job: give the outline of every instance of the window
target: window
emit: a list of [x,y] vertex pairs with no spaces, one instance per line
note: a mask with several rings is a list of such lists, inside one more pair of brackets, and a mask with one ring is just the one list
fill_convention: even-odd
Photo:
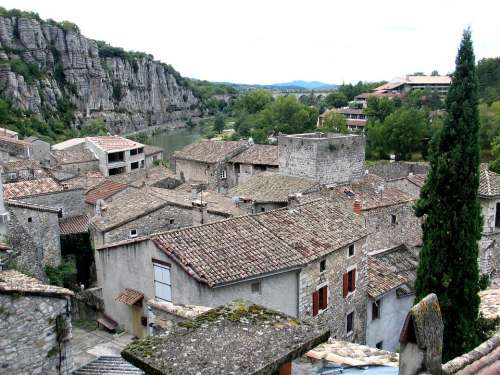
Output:
[[220,174],[220,178],[222,179],[226,179],[227,175],[226,177],[226,170],[224,169],[222,170],[221,170]]
[[397,223],[397,219],[396,215],[392,214],[390,215],[391,217],[390,222],[391,220],[391,225],[396,225]]
[[352,245],[349,245],[348,250],[348,256],[350,257],[354,255],[355,249],[354,244],[350,244]]
[[320,261],[320,272],[324,272],[326,269],[326,259],[324,259]]
[[145,164],[145,162],[146,161],[142,160],[140,162],[140,168],[144,168]]
[[139,150],[135,149],[132,149],[131,151],[130,149],[130,154],[131,156],[136,155],[137,155],[137,151]]
[[262,294],[261,293],[261,282],[259,281],[251,284],[251,289],[252,293]]
[[118,162],[120,161],[124,161],[124,153],[123,151],[121,152],[108,153],[108,163]]
[[169,302],[172,302],[171,291],[170,266],[163,264],[153,262],[154,274],[154,279],[155,295],[156,299]]
[[125,168],[123,167],[120,167],[116,168],[110,168],[108,171],[109,176],[120,174],[125,172]]
[[352,333],[353,332],[354,318],[354,312],[352,312],[348,314],[346,318],[346,334],[348,335]]
[[134,238],[138,236],[137,231],[137,229],[131,229],[129,233],[129,237],[132,238]]
[[500,203],[497,203],[496,206],[495,223],[495,227],[500,227]]
[[321,311],[327,308],[328,304],[328,286],[324,286],[319,289],[313,293],[313,316],[315,316]]
[[380,317],[380,306],[381,300],[377,300],[379,301],[374,301],[372,304],[372,320],[379,319]]
[[142,147],[140,148],[138,148],[137,151],[138,154],[142,154],[144,152],[144,148]]
[[140,168],[139,167],[139,162],[134,162],[130,164],[130,166],[132,170]]
[[171,218],[170,220],[169,218],[169,224],[174,224],[175,219]]
[[32,221],[32,217],[28,217],[27,221],[29,222],[27,223],[31,223]]
[[261,207],[261,212],[265,212],[265,210],[266,212],[265,207]]
[[383,349],[383,341],[378,341],[380,342],[376,343],[376,348],[379,349]]
[[356,273],[356,269],[354,269],[349,271],[343,275],[343,296],[344,298],[350,293],[355,291]]
[[240,173],[240,165],[239,163],[235,163],[234,167],[235,169],[235,173]]

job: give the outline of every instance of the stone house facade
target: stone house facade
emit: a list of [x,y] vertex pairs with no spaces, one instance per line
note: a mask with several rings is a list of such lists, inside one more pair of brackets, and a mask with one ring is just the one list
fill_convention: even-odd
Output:
[[60,234],[59,219],[59,210],[49,207],[25,203],[17,201],[6,201],[6,205],[9,213],[8,234],[9,241],[13,249],[13,260],[18,267],[27,271],[41,279],[45,279],[45,274],[44,270],[46,266],[56,266],[60,264],[61,260]]
[[[139,336],[146,334],[146,328],[140,325],[146,315],[142,302],[153,298],[178,305],[187,304],[214,307],[238,298],[243,298],[296,317],[314,316],[329,323],[337,336],[352,340],[364,341],[366,272],[363,262],[356,264],[357,260],[363,259],[366,233],[351,217],[332,205],[320,200],[295,207],[293,210],[284,209],[160,233],[150,236],[109,244],[96,249],[96,263],[98,282],[102,288],[106,312],[128,330]],[[135,291],[134,303],[130,305],[115,300],[130,301],[127,289]]]
[[365,140],[363,136],[351,134],[347,135],[330,133],[309,133],[305,134],[284,135],[278,137],[279,173],[286,175],[308,178],[318,182],[322,185],[331,185],[349,182],[362,176],[364,171],[365,151]]
[[206,185],[208,189],[220,192],[226,192],[231,185],[228,179],[228,164],[231,159],[249,147],[248,142],[238,141],[203,140],[187,146],[173,154],[172,158],[175,169],[176,177],[183,182],[194,183],[202,183]]
[[50,153],[51,147],[50,143],[42,140],[35,136],[32,136],[24,139],[24,141],[28,142],[31,146],[32,152],[31,158],[35,160],[39,161],[45,165],[48,165],[50,160]]
[[87,149],[81,144],[80,146],[69,150],[52,150],[49,157],[51,168],[62,171],[77,174],[83,174],[89,172],[94,172],[99,171],[99,161],[96,155],[92,151]]
[[75,189],[69,189],[22,197],[16,198],[16,200],[26,203],[33,204],[55,208],[61,210],[61,217],[69,217],[83,215],[85,212],[85,207],[83,189],[77,188]]
[[74,295],[70,290],[53,286],[45,285],[33,278],[24,275],[16,271],[0,271],[0,366],[2,373],[11,374],[70,374],[73,369],[73,360],[70,343],[71,335],[71,319],[70,296]]

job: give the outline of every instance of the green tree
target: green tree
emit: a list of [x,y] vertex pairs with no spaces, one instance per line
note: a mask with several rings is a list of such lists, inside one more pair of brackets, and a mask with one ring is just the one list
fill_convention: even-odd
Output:
[[240,113],[249,114],[254,114],[264,109],[265,106],[272,102],[273,98],[270,92],[265,90],[253,90],[247,92],[243,94],[238,97],[234,104],[234,108],[236,112]]
[[347,106],[348,102],[346,95],[344,93],[337,91],[333,91],[327,95],[324,100],[326,107],[331,108],[340,108],[346,106]]
[[465,30],[456,60],[456,67],[446,101],[447,117],[433,148],[431,156],[431,168],[419,199],[415,207],[417,216],[422,217],[426,215],[423,225],[423,242],[417,274],[416,287],[416,301],[420,300],[429,293],[436,293],[440,302],[444,325],[443,359],[446,361],[470,350],[478,344],[479,287],[478,256],[478,241],[481,236],[482,225],[481,210],[478,200],[479,172],[479,157],[478,130],[479,126],[476,70],[470,30]]
[[221,133],[224,131],[225,123],[224,116],[220,113],[218,113],[215,117],[214,125],[213,128],[215,132]]
[[333,111],[330,111],[323,120],[322,125],[320,129],[323,132],[329,132],[342,133],[344,134],[348,133],[347,121],[344,115]]
[[80,135],[83,137],[88,136],[103,135],[107,135],[108,131],[104,122],[102,119],[92,119],[84,122],[84,123],[81,127],[80,131]]
[[387,116],[391,114],[395,110],[396,106],[394,101],[386,97],[375,97],[373,96],[368,98],[367,106],[366,110],[366,114],[369,119],[378,121],[383,122]]
[[489,164],[490,169],[497,173],[500,173],[500,136],[498,136],[493,139],[491,146],[491,151],[492,159]]
[[479,106],[479,111],[480,127],[479,132],[480,146],[482,150],[489,150],[494,138],[500,135],[500,101],[496,101],[489,105],[486,103],[481,103]]
[[479,93],[479,97],[487,103],[489,104],[495,101],[500,100],[500,56],[495,58],[485,58],[480,60],[477,65],[478,87]]

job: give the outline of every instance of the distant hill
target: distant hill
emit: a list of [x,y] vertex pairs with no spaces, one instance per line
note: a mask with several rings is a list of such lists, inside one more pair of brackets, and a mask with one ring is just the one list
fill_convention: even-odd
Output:
[[269,86],[275,87],[294,88],[300,88],[308,90],[329,90],[337,88],[337,85],[333,84],[330,84],[318,81],[308,81],[297,80],[289,82],[273,84]]

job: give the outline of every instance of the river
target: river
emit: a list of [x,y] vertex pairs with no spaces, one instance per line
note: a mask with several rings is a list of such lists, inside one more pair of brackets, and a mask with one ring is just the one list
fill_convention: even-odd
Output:
[[192,127],[179,128],[164,130],[166,131],[157,132],[149,136],[148,140],[148,144],[160,147],[164,149],[164,161],[170,162],[171,155],[176,151],[196,141],[202,137],[200,125]]

